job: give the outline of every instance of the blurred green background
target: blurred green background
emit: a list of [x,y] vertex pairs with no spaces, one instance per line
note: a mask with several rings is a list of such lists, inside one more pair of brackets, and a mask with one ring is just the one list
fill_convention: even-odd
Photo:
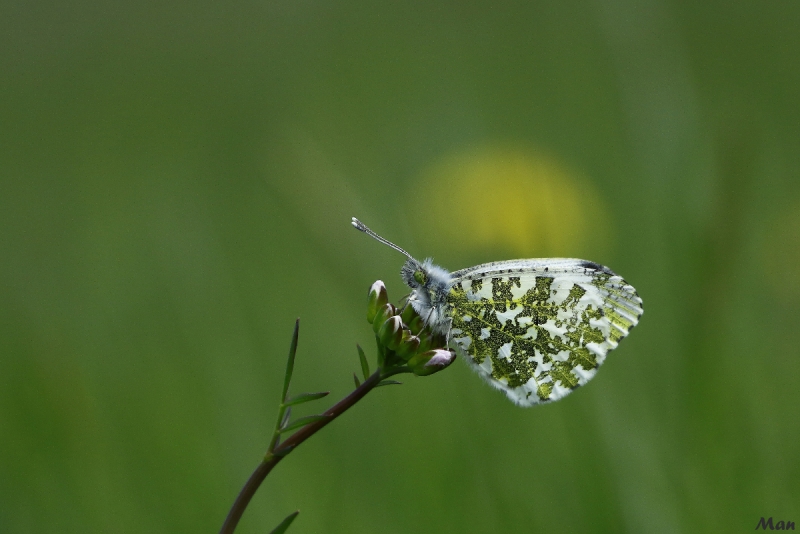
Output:
[[293,453],[265,482],[247,511],[239,532],[267,532],[292,510],[302,510],[290,533],[735,532],[752,530],[761,516],[800,522],[800,353],[797,336],[800,303],[800,2],[715,1],[434,3],[204,2],[3,2],[0,6],[0,532],[215,532],[268,443],[294,318],[303,318],[293,391],[332,390],[332,401],[351,390],[357,342],[373,347],[364,309],[369,284],[383,278],[394,300],[403,295],[399,255],[351,229],[353,214],[418,257],[432,256],[449,270],[514,257],[575,256],[607,264],[638,288],[646,309],[642,321],[589,386],[555,404],[521,410],[485,385],[462,363],[429,378],[407,378],[403,387],[382,388]]

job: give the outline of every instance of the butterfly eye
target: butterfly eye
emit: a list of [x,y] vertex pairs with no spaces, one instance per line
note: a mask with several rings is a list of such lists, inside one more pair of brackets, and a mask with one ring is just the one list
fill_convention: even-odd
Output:
[[422,270],[416,270],[413,275],[415,281],[421,285],[425,284],[427,278],[425,272]]

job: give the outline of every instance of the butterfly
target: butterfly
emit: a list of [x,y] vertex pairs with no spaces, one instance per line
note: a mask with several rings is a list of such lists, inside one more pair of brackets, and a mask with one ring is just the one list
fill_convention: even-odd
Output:
[[420,262],[403,249],[375,233],[357,219],[352,218],[354,227],[405,255],[407,259],[401,269],[401,278],[412,289],[407,301],[433,331],[447,336],[447,343],[482,377],[492,386],[504,392],[511,401],[521,406],[529,406],[561,399],[593,378],[609,351],[613,350],[638,322],[643,312],[641,299],[634,288],[608,268],[590,261],[569,258],[521,259],[487,263],[453,272],[433,264],[430,258]]

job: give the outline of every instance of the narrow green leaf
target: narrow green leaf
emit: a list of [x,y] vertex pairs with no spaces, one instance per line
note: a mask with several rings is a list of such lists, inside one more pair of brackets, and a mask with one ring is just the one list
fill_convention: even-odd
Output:
[[362,348],[357,343],[357,348],[361,364],[364,380],[367,380],[370,374],[368,362],[364,352]]
[[299,332],[299,317],[296,321],[289,353],[285,375],[285,378],[281,403],[285,402],[293,372]]
[[297,446],[295,445],[289,445],[272,452],[272,455],[279,457],[282,457],[287,455]]
[[394,380],[383,380],[376,385],[376,387],[382,386],[393,385],[402,385],[402,382],[401,382]]
[[319,421],[324,420],[329,418],[331,416],[323,415],[314,415],[301,418],[290,423],[285,427],[281,429],[282,433]]
[[307,393],[298,395],[293,397],[289,399],[284,402],[284,406],[290,406],[304,403],[319,399],[326,396],[331,392],[321,392],[317,393]]
[[354,372],[353,376],[355,385],[356,388],[360,387],[361,384],[358,378]]
[[294,512],[285,518],[276,528],[272,530],[270,534],[284,534],[293,521],[297,516],[299,514],[299,510]]

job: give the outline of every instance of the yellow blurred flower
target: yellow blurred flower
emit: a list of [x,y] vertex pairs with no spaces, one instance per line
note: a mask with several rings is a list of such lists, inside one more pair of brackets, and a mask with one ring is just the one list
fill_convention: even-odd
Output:
[[768,283],[775,295],[788,303],[796,303],[800,296],[800,271],[797,266],[800,262],[800,204],[796,204],[789,209],[778,214],[772,221],[762,242],[761,253],[764,268]]
[[592,253],[602,252],[609,244],[609,219],[601,196],[591,185],[554,159],[534,150],[515,147],[488,146],[452,154],[435,163],[423,172],[417,190],[423,194],[415,197],[414,217],[418,222],[432,229],[438,245],[442,245],[442,238],[459,249],[487,249],[517,257],[540,257],[579,256],[586,251]]

